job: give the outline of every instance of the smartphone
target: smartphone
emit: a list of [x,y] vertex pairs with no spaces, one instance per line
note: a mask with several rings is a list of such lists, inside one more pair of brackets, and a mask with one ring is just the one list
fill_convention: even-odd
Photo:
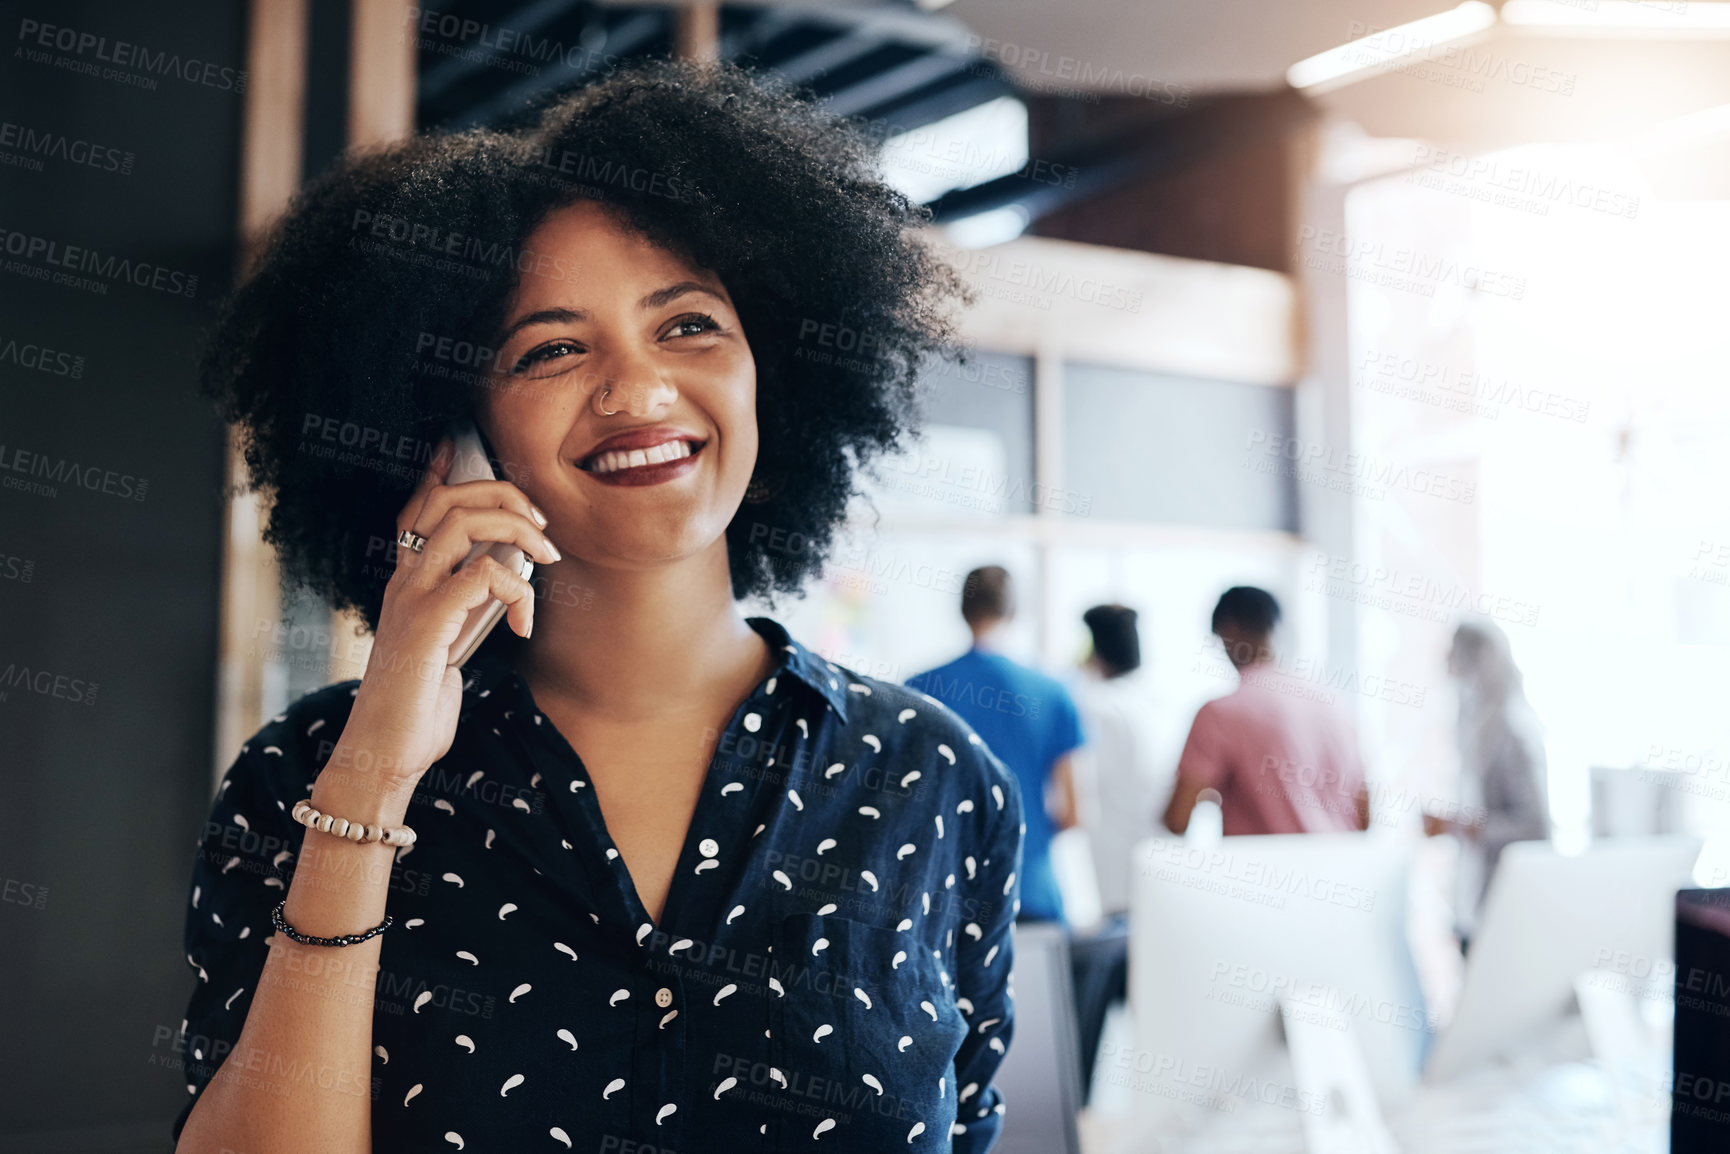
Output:
[[[446,482],[453,485],[496,479],[485,444],[475,426],[466,422],[450,428],[456,450]],[[451,665],[460,668],[474,653],[505,614],[507,606],[496,598],[471,611],[451,648]],[[534,567],[520,547],[508,543],[477,542],[463,562],[465,566],[489,553],[507,568],[528,580]]]

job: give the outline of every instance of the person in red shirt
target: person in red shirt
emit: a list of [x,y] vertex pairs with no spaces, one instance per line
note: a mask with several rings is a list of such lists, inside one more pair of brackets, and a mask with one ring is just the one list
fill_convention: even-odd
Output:
[[1180,759],[1175,787],[1163,819],[1173,833],[1185,833],[1194,807],[1205,789],[1218,793],[1225,835],[1320,833],[1362,830],[1368,826],[1368,797],[1361,760],[1351,720],[1334,706],[1314,699],[1314,688],[1277,670],[1271,640],[1281,612],[1273,595],[1255,587],[1239,586],[1226,590],[1214,610],[1212,625],[1241,680],[1235,692],[1202,705],[1195,718]]

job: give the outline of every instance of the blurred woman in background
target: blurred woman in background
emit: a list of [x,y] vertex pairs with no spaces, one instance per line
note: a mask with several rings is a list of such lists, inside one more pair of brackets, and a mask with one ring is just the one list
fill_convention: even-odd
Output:
[[1514,663],[1506,634],[1491,621],[1468,622],[1458,625],[1447,659],[1448,670],[1458,685],[1459,707],[1456,735],[1460,759],[1460,804],[1454,816],[1425,815],[1424,824],[1427,835],[1453,834],[1460,846],[1455,909],[1456,927],[1464,947],[1469,942],[1487,888],[1504,847],[1517,841],[1549,838],[1545,757],[1541,725],[1524,696],[1522,675]]

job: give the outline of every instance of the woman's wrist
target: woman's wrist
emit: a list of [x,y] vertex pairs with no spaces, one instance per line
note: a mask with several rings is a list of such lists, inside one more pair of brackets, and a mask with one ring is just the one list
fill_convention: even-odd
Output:
[[412,767],[399,756],[345,740],[339,742],[314,782],[311,795],[312,805],[322,812],[346,819],[352,824],[397,826],[402,824],[410,801],[425,767]]
[[[383,910],[398,847],[379,841],[360,842],[307,826],[286,899],[285,918],[301,932],[322,937],[359,932],[379,923]],[[339,744],[330,762],[314,782],[310,800],[314,808],[357,825],[396,827],[402,825],[415,783],[401,782],[376,772],[377,762],[352,745]]]

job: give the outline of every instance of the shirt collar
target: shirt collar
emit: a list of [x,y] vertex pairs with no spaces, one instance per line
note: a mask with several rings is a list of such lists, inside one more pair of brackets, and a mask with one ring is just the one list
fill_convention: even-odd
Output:
[[833,708],[841,722],[846,723],[848,691],[843,683],[843,676],[834,666],[793,639],[782,625],[770,618],[761,616],[747,618],[747,622],[759,633],[775,652],[779,662],[777,674],[790,674],[817,694]]
[[[755,616],[746,619],[771,648],[777,660],[776,676],[791,675],[832,707],[843,724],[847,719],[848,691],[844,682],[844,675],[828,662],[796,641],[780,623],[766,616]],[[511,635],[501,639],[509,644],[485,644],[464,666],[463,719],[484,702],[497,709],[507,709],[528,700],[525,687],[515,671],[513,657],[520,639]]]

